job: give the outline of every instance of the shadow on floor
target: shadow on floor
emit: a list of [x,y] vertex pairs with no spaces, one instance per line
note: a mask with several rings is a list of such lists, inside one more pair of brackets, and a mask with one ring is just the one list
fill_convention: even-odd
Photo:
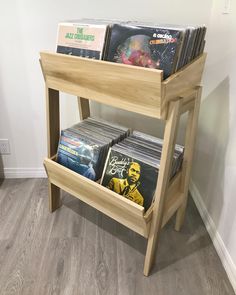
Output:
[[[174,229],[174,223],[175,219],[173,217],[161,232],[155,263],[151,273],[152,274],[164,269],[206,247],[212,243],[199,214],[194,203],[190,197],[187,208],[185,222],[180,232],[176,232]],[[145,256],[146,250],[147,240],[134,232],[93,208],[75,198],[72,199],[68,194],[64,192],[63,199],[63,205],[72,210],[83,218],[93,223],[103,230],[116,237],[140,253]]]

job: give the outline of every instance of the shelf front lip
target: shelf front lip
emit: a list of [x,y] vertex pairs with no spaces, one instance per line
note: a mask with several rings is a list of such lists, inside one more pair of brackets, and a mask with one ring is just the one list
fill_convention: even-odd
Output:
[[103,61],[95,60],[55,53],[41,52],[41,64],[47,87],[70,94],[82,97],[89,99],[118,108],[156,118],[160,118],[160,112],[162,91],[161,87],[163,71],[138,67]]
[[145,237],[148,237],[149,224],[145,220],[143,216],[144,214],[144,208],[135,203],[124,198],[97,183],[92,181],[61,165],[50,159],[46,158],[44,161],[45,168],[50,182],[64,190],[105,214]]

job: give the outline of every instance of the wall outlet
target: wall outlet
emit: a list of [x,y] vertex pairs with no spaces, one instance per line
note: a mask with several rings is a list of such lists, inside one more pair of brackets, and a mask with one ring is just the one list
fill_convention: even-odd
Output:
[[10,154],[10,149],[9,140],[7,139],[0,139],[0,154]]

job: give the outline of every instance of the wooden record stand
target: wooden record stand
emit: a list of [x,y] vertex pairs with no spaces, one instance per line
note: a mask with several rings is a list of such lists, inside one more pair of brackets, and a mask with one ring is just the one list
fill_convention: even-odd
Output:
[[[187,201],[190,176],[200,103],[201,91],[200,85],[206,54],[203,54],[182,69],[163,81],[163,71],[144,68],[59,54],[46,52],[40,52],[41,64],[46,86],[48,159],[47,157],[44,162],[49,182],[49,208],[51,213],[61,206],[60,189],[64,190],[148,239],[143,274],[148,276],[155,257],[156,247],[161,230],[176,212],[175,228],[178,232],[183,224]],[[158,179],[153,203],[151,207],[145,212],[143,207],[84,177],[55,162],[60,133],[59,95],[60,91],[77,96],[81,119],[85,119],[90,115],[89,100],[93,100],[100,103],[148,116],[165,121],[165,127],[163,148]],[[169,182],[169,178],[180,115],[188,112],[187,126],[186,130],[184,159],[181,171]]]

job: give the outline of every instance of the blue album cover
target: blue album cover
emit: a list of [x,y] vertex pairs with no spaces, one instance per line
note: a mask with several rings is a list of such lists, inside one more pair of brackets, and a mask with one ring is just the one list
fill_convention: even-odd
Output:
[[101,153],[101,147],[88,141],[83,138],[79,138],[75,133],[74,137],[73,134],[68,132],[63,131],[59,142],[57,158],[57,162],[66,167],[92,180],[98,180],[101,176],[101,172],[99,168],[99,165]]

